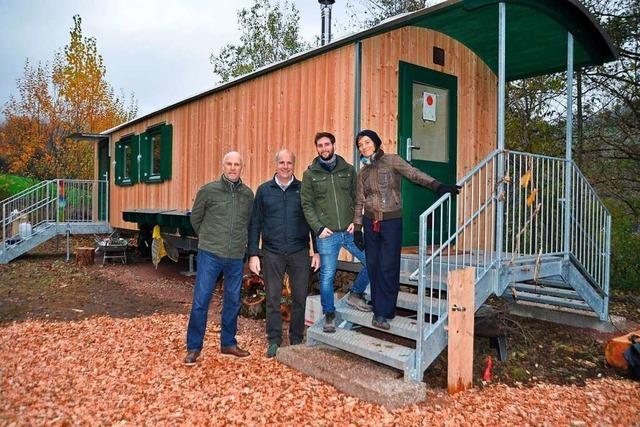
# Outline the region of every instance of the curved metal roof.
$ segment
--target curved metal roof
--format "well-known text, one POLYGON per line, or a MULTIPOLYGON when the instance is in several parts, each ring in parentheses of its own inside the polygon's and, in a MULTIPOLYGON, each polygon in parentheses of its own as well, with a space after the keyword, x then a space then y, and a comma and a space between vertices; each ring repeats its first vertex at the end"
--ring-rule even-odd
MULTIPOLYGON (((567 33, 571 32, 574 37, 574 65, 578 67, 602 64, 617 59, 617 54, 608 37, 589 12, 576 0, 503 0, 506 4, 506 80, 514 80, 566 70, 567 33)), ((310 50, 275 64, 270 65, 226 83, 179 101, 101 133, 110 134, 126 126, 137 123, 155 115, 270 72, 355 42, 406 26, 415 26, 432 29, 444 33, 464 44, 475 53, 493 70, 497 73, 498 51, 498 0, 450 0, 434 6, 388 20, 370 29, 334 41, 327 45, 310 50)))

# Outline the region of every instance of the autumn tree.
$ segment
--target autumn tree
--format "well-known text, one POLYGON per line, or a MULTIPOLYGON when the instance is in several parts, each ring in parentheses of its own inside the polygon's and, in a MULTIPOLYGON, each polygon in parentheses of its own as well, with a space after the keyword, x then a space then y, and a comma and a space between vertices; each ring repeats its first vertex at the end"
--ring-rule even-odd
POLYGON ((5 121, 0 130, 0 164, 4 165, 5 171, 43 179, 54 177, 89 178, 93 176, 93 144, 67 140, 65 136, 75 132, 100 132, 135 117, 137 106, 132 94, 127 102, 124 96, 116 96, 112 87, 106 80, 106 68, 98 51, 95 37, 83 37, 80 16, 74 16, 74 25, 70 32, 71 42, 55 55, 52 64, 39 63, 34 67, 27 59, 22 76, 17 79, 17 95, 12 95, 3 109, 5 121))
POLYGON ((293 3, 286 1, 282 4, 278 3, 272 4, 269 0, 265 1, 255 0, 251 8, 238 10, 238 23, 242 33, 239 44, 227 44, 217 53, 211 53, 210 60, 213 65, 213 72, 219 77, 221 82, 226 82, 234 78, 251 72, 259 68, 285 59, 308 48, 308 44, 303 41, 300 35, 299 20, 300 22, 299 12, 293 3))

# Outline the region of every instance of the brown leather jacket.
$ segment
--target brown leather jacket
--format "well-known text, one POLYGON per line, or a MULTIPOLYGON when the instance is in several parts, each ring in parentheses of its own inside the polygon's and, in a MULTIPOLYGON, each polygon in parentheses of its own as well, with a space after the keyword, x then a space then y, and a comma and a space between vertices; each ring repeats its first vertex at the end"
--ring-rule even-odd
POLYGON ((409 164, 397 154, 387 154, 380 150, 375 155, 371 164, 363 167, 357 179, 357 185, 354 218, 353 223, 358 226, 362 226, 363 211, 366 216, 374 221, 379 220, 398 218, 402 218, 402 207, 401 190, 402 176, 422 186, 435 190, 439 184, 437 180, 409 164))

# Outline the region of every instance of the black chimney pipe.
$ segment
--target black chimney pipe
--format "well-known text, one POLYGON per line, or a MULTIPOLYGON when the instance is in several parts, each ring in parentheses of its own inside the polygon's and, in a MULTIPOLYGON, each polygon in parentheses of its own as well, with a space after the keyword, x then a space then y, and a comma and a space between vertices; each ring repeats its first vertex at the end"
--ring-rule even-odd
POLYGON ((317 0, 321 6, 321 46, 331 42, 331 7, 335 2, 335 0, 317 0))

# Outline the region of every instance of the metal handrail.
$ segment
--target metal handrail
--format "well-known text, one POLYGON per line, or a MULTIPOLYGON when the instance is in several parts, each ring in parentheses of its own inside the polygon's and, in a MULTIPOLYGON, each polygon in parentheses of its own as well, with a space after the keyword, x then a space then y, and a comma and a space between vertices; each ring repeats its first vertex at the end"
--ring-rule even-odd
POLYGON ((48 184, 55 182, 55 180, 46 180, 35 184, 34 185, 22 190, 19 192, 13 195, 2 200, 0 200, 0 203, 5 204, 3 203, 8 203, 16 199, 21 197, 30 192, 36 191, 38 189, 48 184))
MULTIPOLYGON (((476 283, 493 268, 502 269, 515 262, 516 257, 534 257, 541 259, 550 256, 567 255, 564 248, 565 222, 565 209, 569 209, 570 245, 571 258, 577 261, 589 278, 604 293, 606 311, 609 286, 611 223, 610 213, 575 164, 562 158, 507 150, 495 150, 456 183, 461 187, 460 193, 454 201, 449 193, 442 196, 420 215, 419 267, 410 277, 418 282, 418 319, 424 319, 426 308, 442 304, 442 284, 451 270, 472 264, 476 269, 476 283), (573 187, 571 204, 564 199, 567 167, 571 168, 574 179, 569 181, 573 187), (499 203, 504 205, 502 218, 497 215, 499 203), (504 241, 497 245, 500 234, 504 241), (499 170, 503 170, 504 176, 498 176, 499 170), (497 233, 498 226, 504 233, 497 233)), ((418 338, 416 344, 416 370, 422 369, 422 350, 431 331, 447 319, 447 312, 438 308, 438 322, 418 322, 418 338)), ((499 293, 503 290, 495 288, 494 292, 499 293)))
POLYGON ((483 277, 497 261, 490 241, 493 235, 493 219, 495 211, 497 180, 497 159, 501 151, 495 150, 487 156, 457 183, 461 188, 460 193, 454 201, 449 193, 442 196, 432 205, 420 215, 419 267, 411 276, 418 279, 418 319, 424 319, 428 303, 430 316, 434 316, 434 307, 438 317, 437 321, 426 324, 422 321, 417 322, 418 336, 416 343, 416 376, 424 370, 422 353, 425 348, 429 334, 446 322, 449 313, 443 309, 446 302, 443 284, 449 272, 463 265, 475 263, 480 267, 476 271, 476 280, 483 277), (427 254, 428 247, 432 249, 431 253, 427 254), (457 202, 456 209, 452 207, 457 202), (461 247, 462 254, 459 260, 461 247))
POLYGON ((53 225, 79 223, 100 223, 107 222, 109 205, 108 196, 108 180, 55 179, 40 182, 2 201, 2 215, 0 222, 2 229, 2 257, 6 256, 7 250, 20 244, 23 238, 16 233, 13 223, 23 218, 30 226, 31 231, 30 236, 34 236, 49 228, 49 224, 53 225))

